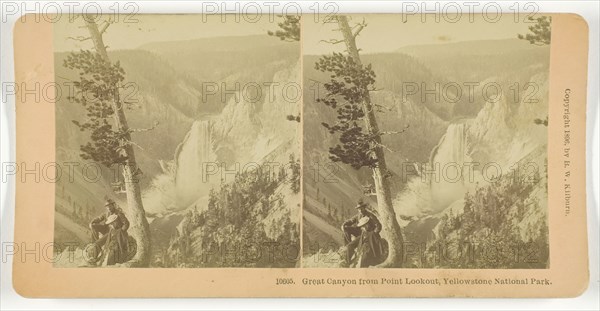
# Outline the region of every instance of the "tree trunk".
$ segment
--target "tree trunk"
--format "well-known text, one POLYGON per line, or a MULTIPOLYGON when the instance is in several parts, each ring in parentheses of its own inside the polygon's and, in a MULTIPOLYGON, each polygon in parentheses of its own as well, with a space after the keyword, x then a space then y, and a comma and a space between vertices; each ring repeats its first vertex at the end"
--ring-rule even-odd
MULTIPOLYGON (((115 91, 115 99, 112 104, 115 111, 114 118, 118 131, 126 133, 122 145, 127 160, 123 167, 123 174, 126 191, 128 208, 128 213, 130 224, 129 234, 136 240, 137 248, 135 256, 130 262, 134 266, 145 267, 149 265, 151 241, 149 225, 145 215, 142 199, 140 186, 136 176, 138 170, 135 159, 135 154, 132 144, 127 142, 131 141, 131 136, 128 131, 129 129, 127 121, 120 98, 118 87, 115 91)), ((102 33, 95 22, 83 16, 86 25, 96 50, 106 62, 110 62, 105 46, 103 42, 102 33)))
MULTIPOLYGON (((381 136, 377 135, 379 130, 374 110, 372 106, 369 91, 364 95, 363 108, 365 115, 364 121, 366 129, 369 134, 375 134, 375 141, 374 156, 377 160, 377 166, 372 169, 377 196, 378 210, 383 228, 382 236, 387 239, 389 246, 389 254, 385 262, 380 265, 380 267, 401 267, 403 259, 403 236, 393 208, 389 181, 385 174, 388 172, 383 148, 381 144, 381 136)), ((345 44, 349 54, 357 64, 361 64, 359 53, 356 44, 356 37, 349 25, 346 15, 337 17, 339 28, 343 35, 345 44)))

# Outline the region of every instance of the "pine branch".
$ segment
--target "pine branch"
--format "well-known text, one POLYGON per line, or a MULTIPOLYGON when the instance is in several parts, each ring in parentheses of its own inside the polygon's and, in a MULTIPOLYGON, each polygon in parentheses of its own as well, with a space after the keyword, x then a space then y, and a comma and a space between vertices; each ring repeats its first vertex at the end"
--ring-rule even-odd
POLYGON ((104 21, 102 26, 99 30, 99 33, 102 35, 108 28, 112 23, 113 22, 105 21, 104 21))
POLYGON ((127 130, 128 133, 139 132, 143 132, 150 131, 156 128, 159 124, 159 122, 158 121, 154 121, 153 126, 149 128, 133 129, 131 129, 131 128, 127 130))
POLYGON ((76 82, 76 80, 74 80, 64 77, 60 75, 55 75, 56 77, 70 82, 76 82))
POLYGON ((337 23, 337 16, 333 15, 329 16, 328 16, 323 19, 323 23, 337 23))
POLYGON ((384 109, 388 111, 393 111, 393 108, 391 108, 387 106, 379 104, 371 104, 377 107, 383 108, 384 109))
POLYGON ((67 38, 67 39, 83 42, 89 40, 93 39, 90 37, 86 37, 82 36, 74 37, 70 36, 68 37, 67 38))
POLYGON ((373 85, 374 86, 369 86, 368 89, 368 91, 373 92, 380 91, 384 90, 384 88, 380 88, 382 89, 376 87, 373 85))
POLYGON ((385 145, 381 143, 378 143, 374 142, 376 146, 381 147, 393 153, 395 153, 395 151, 385 145))
POLYGON ((331 44, 336 45, 334 44, 344 43, 344 40, 339 40, 331 39, 329 40, 320 40, 320 42, 331 44))
POLYGON ((381 136, 384 135, 400 134, 405 132, 409 127, 409 125, 408 125, 404 127, 405 128, 399 131, 380 131, 377 135, 381 136))
POLYGON ((367 25, 363 17, 363 21, 360 23, 354 26, 353 28, 357 27, 358 28, 352 35, 355 39, 358 36, 367 25))
POLYGON ((145 151, 144 148, 143 148, 138 144, 133 141, 131 141, 131 140, 126 143, 129 144, 133 146, 138 147, 140 150, 145 151))

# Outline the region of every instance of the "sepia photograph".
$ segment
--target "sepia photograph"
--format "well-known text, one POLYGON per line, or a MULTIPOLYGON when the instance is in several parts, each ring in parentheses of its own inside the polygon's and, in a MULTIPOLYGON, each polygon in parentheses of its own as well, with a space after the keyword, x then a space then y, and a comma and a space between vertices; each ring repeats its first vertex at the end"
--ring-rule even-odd
POLYGON ((548 122, 548 91, 551 27, 551 17, 510 16, 497 23, 486 22, 482 16, 450 22, 437 15, 406 16, 399 14, 330 16, 319 23, 304 21, 303 26, 303 77, 304 81, 303 138, 303 266, 335 268, 410 268, 543 269, 549 266, 547 164, 548 122))
POLYGON ((57 249, 55 267, 297 267, 300 259, 300 124, 297 119, 300 112, 300 48, 298 36, 282 35, 282 30, 290 21, 282 17, 249 22, 236 16, 178 15, 137 15, 135 23, 115 22, 110 17, 85 16, 54 25, 54 53, 56 82, 72 91, 56 103, 56 161, 63 167, 74 166, 73 175, 56 183, 54 243, 69 246, 57 249))

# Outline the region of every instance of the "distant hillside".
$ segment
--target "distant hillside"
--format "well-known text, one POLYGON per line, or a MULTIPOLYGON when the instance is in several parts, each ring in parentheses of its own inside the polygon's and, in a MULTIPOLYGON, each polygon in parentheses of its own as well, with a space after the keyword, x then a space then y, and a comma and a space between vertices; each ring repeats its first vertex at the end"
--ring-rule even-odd
POLYGON ((535 46, 524 40, 516 39, 506 39, 504 40, 489 40, 460 42, 444 44, 411 46, 399 49, 398 52, 412 56, 424 63, 436 74, 444 76, 449 80, 460 82, 466 81, 471 82, 482 81, 491 75, 502 73, 510 74, 511 76, 522 75, 548 65, 549 59, 549 46, 535 46))
POLYGON ((415 45, 403 47, 396 51, 399 52, 418 57, 427 58, 432 56, 441 54, 449 56, 464 55, 496 55, 518 50, 530 50, 538 48, 538 46, 532 45, 529 42, 515 38, 516 39, 487 40, 465 41, 441 44, 435 44, 415 45))
POLYGON ((279 47, 287 45, 288 43, 269 36, 265 32, 265 35, 237 36, 217 37, 212 37, 189 40, 169 41, 163 41, 144 44, 138 49, 154 51, 163 54, 178 52, 184 52, 184 50, 197 53, 206 52, 224 52, 245 51, 262 47, 279 47))
POLYGON ((234 89, 234 83, 240 83, 242 89, 245 83, 252 82, 260 84, 264 82, 270 82, 275 72, 282 70, 290 64, 297 62, 300 57, 300 48, 297 42, 285 42, 269 36, 265 33, 264 35, 237 37, 228 37, 208 38, 184 41, 159 42, 143 45, 140 49, 151 51, 161 56, 171 64, 175 70, 193 76, 199 83, 208 82, 226 82, 229 89, 234 89))

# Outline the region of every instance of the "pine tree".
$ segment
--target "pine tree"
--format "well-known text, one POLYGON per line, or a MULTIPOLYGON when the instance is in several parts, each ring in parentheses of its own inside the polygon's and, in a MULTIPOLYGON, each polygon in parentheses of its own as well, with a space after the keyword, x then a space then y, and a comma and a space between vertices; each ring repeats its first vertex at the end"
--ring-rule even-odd
MULTIPOLYGON (((268 35, 276 37, 283 41, 292 42, 296 42, 300 41, 301 35, 301 27, 300 23, 301 17, 298 15, 287 15, 285 16, 279 15, 280 18, 283 18, 283 22, 277 23, 280 30, 272 31, 267 31, 268 35)), ((300 114, 296 115, 287 115, 286 120, 300 122, 300 114)))
POLYGON ((317 100, 333 109, 337 112, 337 122, 333 124, 322 123, 324 127, 333 135, 339 135, 339 144, 330 148, 330 159, 335 162, 341 162, 349 165, 356 169, 367 167, 372 170, 375 186, 379 213, 384 229, 381 233, 388 239, 389 249, 389 254, 386 260, 379 266, 386 267, 402 267, 403 236, 393 208, 388 171, 381 138, 385 133, 380 131, 375 114, 375 105, 371 101, 370 92, 374 90, 374 85, 376 76, 370 65, 363 65, 361 61, 356 43, 356 38, 367 25, 364 21, 351 28, 347 16, 333 16, 331 20, 337 22, 339 29, 343 36, 343 40, 332 40, 328 42, 334 44, 343 43, 346 47, 347 55, 340 53, 334 53, 330 56, 323 56, 316 64, 316 69, 330 74, 331 80, 324 85, 327 95, 317 100))
POLYGON ((535 24, 529 27, 530 33, 524 35, 520 34, 516 35, 519 39, 526 40, 535 45, 550 45, 551 41, 551 24, 552 18, 549 16, 543 16, 536 18, 530 17, 527 18, 531 21, 535 21, 535 24))
POLYGON ((268 35, 278 37, 280 40, 289 42, 300 41, 301 30, 300 23, 300 16, 296 15, 290 15, 282 16, 278 16, 283 18, 283 22, 278 23, 278 27, 281 29, 274 32, 272 31, 268 31, 268 35))
POLYGON ((141 172, 137 166, 131 133, 138 130, 129 128, 124 108, 128 104, 122 101, 119 92, 125 77, 125 72, 118 62, 112 63, 108 55, 103 39, 103 35, 111 23, 106 20, 99 29, 92 16, 82 15, 84 22, 91 37, 79 39, 82 41, 89 40, 93 42, 95 51, 83 50, 77 53, 71 53, 64 62, 65 67, 79 71, 80 80, 74 83, 81 96, 71 99, 84 106, 87 111, 87 117, 83 122, 77 121, 72 121, 82 131, 89 132, 91 141, 81 147, 81 157, 85 160, 92 160, 108 167, 119 165, 122 170, 131 226, 129 232, 136 242, 136 254, 129 264, 143 267, 149 265, 151 244, 149 227, 143 206, 138 176, 141 172), (90 100, 85 94, 93 94, 94 98, 90 100))
POLYGON ((292 192, 296 194, 299 193, 300 189, 300 164, 299 160, 295 160, 294 154, 290 154, 289 161, 289 165, 290 163, 292 173, 291 184, 290 189, 291 187, 292 192))
MULTIPOLYGON (((516 35, 519 39, 526 40, 531 44, 542 46, 550 45, 551 41, 551 25, 552 17, 548 16, 542 16, 536 19, 530 16, 528 20, 537 22, 535 24, 529 27, 530 33, 524 35, 520 34, 516 35)), ((545 119, 539 118, 534 119, 534 124, 548 126, 548 116, 546 116, 545 119)))

